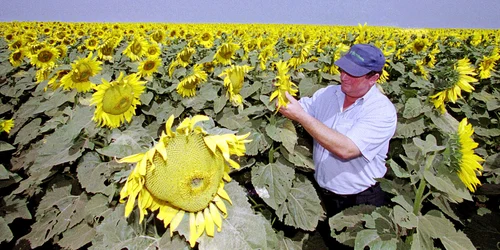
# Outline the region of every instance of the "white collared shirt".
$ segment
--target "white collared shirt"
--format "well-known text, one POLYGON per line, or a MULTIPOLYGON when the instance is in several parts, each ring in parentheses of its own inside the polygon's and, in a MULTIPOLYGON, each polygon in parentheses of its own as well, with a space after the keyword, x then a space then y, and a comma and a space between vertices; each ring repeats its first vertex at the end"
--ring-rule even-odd
POLYGON ((313 157, 315 165, 315 179, 321 187, 341 195, 356 194, 365 190, 377 182, 373 179, 383 177, 387 170, 385 164, 390 140, 395 133, 397 121, 397 115, 395 107, 387 97, 379 91, 375 85, 362 97, 357 100, 348 109, 343 110, 345 95, 341 90, 340 85, 332 85, 319 90, 311 97, 302 97, 299 102, 305 111, 326 125, 351 139, 359 149, 362 155, 351 160, 343 160, 337 157, 321 146, 318 142, 314 140, 313 157))

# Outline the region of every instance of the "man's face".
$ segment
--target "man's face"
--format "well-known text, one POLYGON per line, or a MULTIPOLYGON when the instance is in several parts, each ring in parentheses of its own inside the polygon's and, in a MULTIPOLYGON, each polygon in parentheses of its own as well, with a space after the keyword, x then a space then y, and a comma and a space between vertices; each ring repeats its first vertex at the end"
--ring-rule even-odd
POLYGON ((378 78, 378 74, 369 74, 359 77, 353 76, 342 70, 341 71, 341 89, 347 96, 355 98, 359 98, 365 95, 369 90, 375 83, 378 78))

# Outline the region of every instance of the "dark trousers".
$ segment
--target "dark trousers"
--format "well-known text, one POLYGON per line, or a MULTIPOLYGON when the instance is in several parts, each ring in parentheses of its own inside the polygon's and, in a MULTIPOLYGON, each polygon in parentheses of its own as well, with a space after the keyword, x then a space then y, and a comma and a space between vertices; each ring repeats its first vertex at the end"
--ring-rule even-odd
POLYGON ((377 206, 382 206, 388 203, 387 195, 381 188, 378 182, 375 185, 358 194, 352 195, 338 195, 323 188, 319 188, 322 203, 326 211, 328 217, 325 221, 321 221, 318 225, 317 231, 318 230, 329 249, 353 249, 336 241, 335 239, 331 237, 331 230, 329 226, 328 219, 345 209, 356 205, 367 204, 377 206))

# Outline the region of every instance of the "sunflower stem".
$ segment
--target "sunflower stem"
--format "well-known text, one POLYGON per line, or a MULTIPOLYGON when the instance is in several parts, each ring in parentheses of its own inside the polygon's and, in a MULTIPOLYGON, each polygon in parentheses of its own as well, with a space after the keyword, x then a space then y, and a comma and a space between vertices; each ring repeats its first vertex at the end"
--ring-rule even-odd
POLYGON ((416 193, 415 200, 413 208, 413 214, 418 215, 420 211, 423 199, 423 195, 426 185, 426 180, 424 174, 431 166, 433 162, 436 155, 437 154, 433 154, 428 158, 426 160, 424 170, 422 174, 420 182, 416 193))

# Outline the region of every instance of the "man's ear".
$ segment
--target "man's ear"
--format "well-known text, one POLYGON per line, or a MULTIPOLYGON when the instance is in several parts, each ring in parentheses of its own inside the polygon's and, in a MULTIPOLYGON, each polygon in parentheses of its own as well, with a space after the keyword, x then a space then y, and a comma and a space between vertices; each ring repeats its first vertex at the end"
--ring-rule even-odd
POLYGON ((378 73, 374 73, 376 74, 371 75, 369 79, 370 81, 370 86, 373 86, 377 81, 380 77, 380 74, 378 73))

